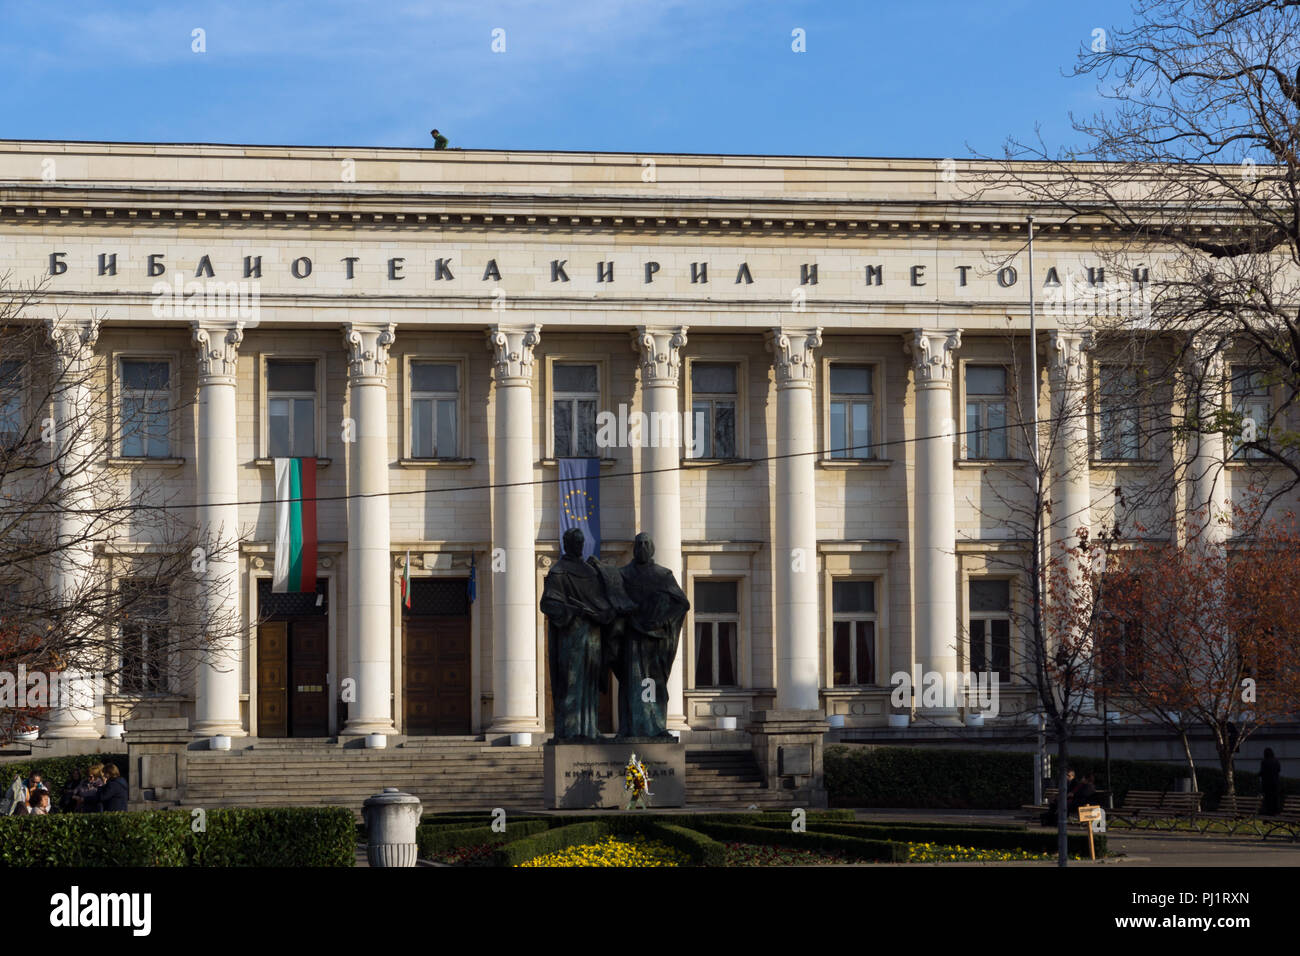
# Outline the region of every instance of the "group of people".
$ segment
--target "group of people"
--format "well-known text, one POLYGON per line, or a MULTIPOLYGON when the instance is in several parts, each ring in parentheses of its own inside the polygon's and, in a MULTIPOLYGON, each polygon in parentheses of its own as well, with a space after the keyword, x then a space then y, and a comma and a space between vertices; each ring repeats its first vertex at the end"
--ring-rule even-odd
MULTIPOLYGON (((1067 772, 1066 813, 1075 813, 1079 807, 1091 805, 1097 793, 1094 773, 1089 773, 1081 777, 1077 776, 1071 767, 1067 772)), ((1046 826, 1056 825, 1059 804, 1057 800, 1052 800, 1043 814, 1041 822, 1046 826)))
POLYGON ((50 789, 39 772, 33 772, 25 781, 17 776, 6 793, 5 804, 0 804, 0 809, 10 815, 46 815, 51 813, 126 812, 128 799, 127 783, 115 763, 90 765, 84 776, 79 769, 74 769, 56 808, 53 804, 50 789))

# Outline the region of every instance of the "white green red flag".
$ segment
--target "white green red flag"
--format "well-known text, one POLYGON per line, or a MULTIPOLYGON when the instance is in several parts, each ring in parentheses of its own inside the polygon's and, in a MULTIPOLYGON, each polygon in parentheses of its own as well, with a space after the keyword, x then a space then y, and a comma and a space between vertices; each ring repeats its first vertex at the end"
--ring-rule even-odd
POLYGON ((276 498, 276 542, 272 593, 316 592, 317 556, 316 493, 316 458, 276 458, 274 462, 276 498))
POLYGON ((409 610, 411 607, 411 594, 410 571, 411 563, 410 552, 408 548, 406 555, 403 576, 401 582, 401 592, 404 606, 409 610))

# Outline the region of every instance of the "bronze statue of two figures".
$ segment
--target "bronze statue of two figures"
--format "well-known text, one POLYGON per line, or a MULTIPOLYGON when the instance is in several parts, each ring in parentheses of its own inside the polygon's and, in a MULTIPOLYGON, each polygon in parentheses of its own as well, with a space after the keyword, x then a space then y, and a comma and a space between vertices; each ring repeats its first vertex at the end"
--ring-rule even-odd
POLYGON ((668 677, 677 651, 681 628, 691 605, 669 569, 653 563, 654 546, 648 534, 636 535, 633 562, 620 568, 591 558, 582 561, 584 538, 581 529, 571 529, 563 535, 563 555, 546 576, 539 608, 548 619, 549 657, 554 713, 554 741, 599 740, 598 715, 600 686, 611 669, 618 680, 618 738, 623 739, 673 739, 666 726, 668 677))

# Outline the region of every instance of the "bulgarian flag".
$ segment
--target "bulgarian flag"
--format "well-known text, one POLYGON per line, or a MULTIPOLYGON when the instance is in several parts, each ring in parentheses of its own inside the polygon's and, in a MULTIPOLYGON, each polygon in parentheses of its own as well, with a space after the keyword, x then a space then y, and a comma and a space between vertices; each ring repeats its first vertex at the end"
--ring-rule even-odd
POLYGON ((317 540, 316 513, 316 460, 316 458, 275 458, 276 520, 276 541, 272 593, 316 592, 317 540))
POLYGON ((411 607, 411 586, 410 571, 411 563, 410 552, 408 548, 406 555, 403 576, 401 582, 401 592, 404 606, 409 610, 411 607))

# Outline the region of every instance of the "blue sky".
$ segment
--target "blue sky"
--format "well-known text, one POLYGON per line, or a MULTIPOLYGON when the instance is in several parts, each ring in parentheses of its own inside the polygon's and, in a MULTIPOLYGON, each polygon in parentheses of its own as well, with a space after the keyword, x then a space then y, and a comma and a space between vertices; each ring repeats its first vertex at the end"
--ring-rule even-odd
POLYGON ((427 147, 435 124, 460 148, 949 157, 1000 153, 1006 136, 1034 137, 1036 125, 1052 148, 1074 141, 1067 115, 1099 107, 1093 80, 1065 78, 1081 44, 1129 20, 1128 1, 1097 0, 1082 6, 1060 0, 771 2, 731 0, 585 0, 409 2, 311 0, 207 2, 0 2, 0 138, 427 147), (795 29, 804 30, 806 53, 791 50, 795 29), (505 52, 493 53, 493 30, 504 30, 505 52), (202 29, 206 52, 193 52, 195 29, 202 29))

